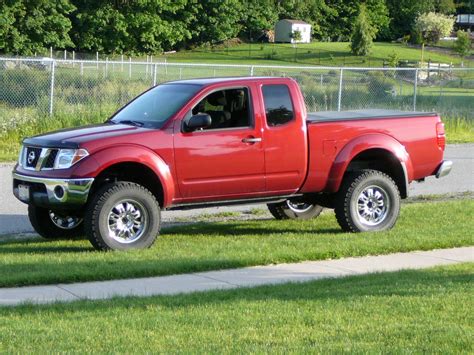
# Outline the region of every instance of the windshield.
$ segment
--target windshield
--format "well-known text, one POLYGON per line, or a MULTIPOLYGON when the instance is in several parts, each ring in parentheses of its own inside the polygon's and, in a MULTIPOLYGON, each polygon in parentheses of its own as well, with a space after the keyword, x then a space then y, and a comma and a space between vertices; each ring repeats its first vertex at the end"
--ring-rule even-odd
POLYGON ((128 124, 134 124, 147 127, 159 128, 174 114, 200 89, 201 85, 185 84, 164 84, 146 92, 131 102, 111 118, 111 122, 118 123, 122 122, 128 124))

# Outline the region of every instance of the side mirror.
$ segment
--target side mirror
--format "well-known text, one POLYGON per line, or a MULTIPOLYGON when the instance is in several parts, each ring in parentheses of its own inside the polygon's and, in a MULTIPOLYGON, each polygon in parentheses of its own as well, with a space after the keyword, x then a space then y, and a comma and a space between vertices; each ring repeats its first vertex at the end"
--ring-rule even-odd
POLYGON ((207 128, 211 126, 212 120, 210 115, 205 113, 199 113, 197 114, 192 116, 188 119, 184 121, 184 125, 183 130, 186 132, 190 132, 194 131, 198 129, 207 128))

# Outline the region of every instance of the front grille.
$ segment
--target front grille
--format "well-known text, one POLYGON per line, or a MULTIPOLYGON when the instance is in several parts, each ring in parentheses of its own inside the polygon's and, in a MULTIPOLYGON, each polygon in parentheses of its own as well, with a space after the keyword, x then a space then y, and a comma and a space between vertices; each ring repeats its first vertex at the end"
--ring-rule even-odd
POLYGON ((53 169, 55 160, 60 149, 52 148, 43 148, 26 146, 22 155, 21 161, 24 168, 30 170, 34 170, 53 169))
POLYGON ((41 148, 31 147, 27 147, 26 149, 26 153, 24 158, 25 160, 25 167, 34 169, 36 166, 40 157, 42 150, 41 148))
POLYGON ((58 153, 58 149, 51 149, 47 158, 45 159, 44 168, 53 168, 56 157, 58 153))

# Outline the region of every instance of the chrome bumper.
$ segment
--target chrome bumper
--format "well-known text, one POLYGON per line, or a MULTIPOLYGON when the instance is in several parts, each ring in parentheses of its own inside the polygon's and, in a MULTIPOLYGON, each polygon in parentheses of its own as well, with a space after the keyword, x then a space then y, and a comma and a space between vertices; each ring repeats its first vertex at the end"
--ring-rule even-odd
POLYGON ((436 178, 440 178, 445 176, 449 174, 451 171, 453 163, 452 161, 444 160, 438 168, 436 174, 435 173, 436 178))
POLYGON ((46 207, 63 206, 79 206, 84 205, 87 201, 88 195, 93 182, 95 178, 71 179, 63 179, 47 178, 26 176, 12 172, 13 182, 13 194, 22 202, 46 207), (19 189, 19 185, 24 185, 28 186, 29 196, 20 196, 19 189))

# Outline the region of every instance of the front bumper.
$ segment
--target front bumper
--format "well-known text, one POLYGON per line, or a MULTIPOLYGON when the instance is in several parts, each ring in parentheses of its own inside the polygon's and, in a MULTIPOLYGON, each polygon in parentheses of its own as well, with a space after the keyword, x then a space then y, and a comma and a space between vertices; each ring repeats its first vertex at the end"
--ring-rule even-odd
POLYGON ((42 207, 47 207, 51 208, 58 207, 62 208, 69 207, 79 207, 83 205, 87 202, 88 195, 94 180, 93 178, 71 179, 62 179, 35 177, 23 175, 14 172, 12 173, 13 181, 13 194, 22 202, 42 207), (22 190, 20 194, 20 187, 22 190))
POLYGON ((452 161, 444 160, 440 165, 437 170, 435 175, 437 179, 445 176, 449 174, 451 171, 453 163, 452 161))

